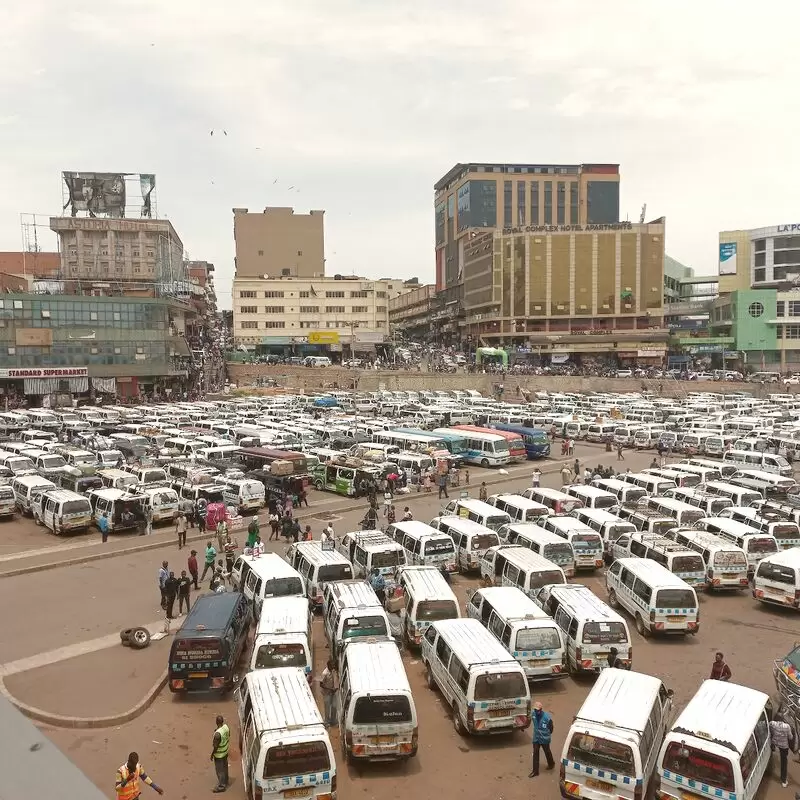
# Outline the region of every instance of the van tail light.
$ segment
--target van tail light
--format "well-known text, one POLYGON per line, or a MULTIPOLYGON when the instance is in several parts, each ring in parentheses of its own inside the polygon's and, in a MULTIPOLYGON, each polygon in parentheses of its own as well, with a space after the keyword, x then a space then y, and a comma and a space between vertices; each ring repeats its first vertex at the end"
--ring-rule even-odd
POLYGON ((800 589, 796 589, 795 592, 795 600, 796 600, 800 601, 800 589))
POLYGON ((335 796, 337 788, 337 783, 336 772, 332 777, 331 788, 332 794, 335 796))
POLYGON ((472 705, 469 705, 467 709, 467 725, 470 729, 474 727, 474 709, 472 705))
POLYGON ((633 652, 631 647, 629 647, 628 652, 628 662, 630 666, 632 663, 632 658, 633 652))
POLYGON ((580 664, 582 660, 582 648, 578 647, 577 647, 575 651, 575 655, 576 663, 580 664))
POLYGON ((345 739, 345 743, 348 747, 352 747, 353 745, 353 736, 352 732, 348 730, 346 733, 345 739))
POLYGON ((639 783, 634 790, 634 800, 643 800, 643 786, 639 783))
POLYGON ((650 622, 655 622, 655 610, 651 610, 650 613, 650 622))
POLYGON ((418 746, 418 728, 416 725, 413 729, 412 734, 411 745, 413 750, 416 750, 418 746))
POLYGON ((254 784, 253 784, 252 788, 253 794, 253 800, 262 800, 263 796, 263 792, 262 788, 254 784))

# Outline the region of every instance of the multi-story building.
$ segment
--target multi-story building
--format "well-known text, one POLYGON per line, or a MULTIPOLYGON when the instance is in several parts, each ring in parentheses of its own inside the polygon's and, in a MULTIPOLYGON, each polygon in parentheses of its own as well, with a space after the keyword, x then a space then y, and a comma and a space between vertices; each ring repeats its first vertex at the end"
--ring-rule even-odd
POLYGON ((405 284, 410 290, 389 300, 389 320, 392 331, 403 334, 411 339, 418 340, 427 339, 431 331, 432 316, 434 312, 435 286, 431 284, 409 288, 409 284, 405 284))
POLYGON ((324 211, 314 209, 308 214, 296 214, 292 208, 268 207, 262 212, 250 212, 245 208, 234 208, 235 269, 237 278, 291 277, 306 278, 323 276, 325 269, 324 246, 324 211))
POLYGON ((310 279, 289 278, 259 279, 237 277, 233 281, 233 332, 235 345, 262 353, 288 354, 293 353, 341 352, 342 343, 367 351, 374 350, 374 345, 382 343, 389 335, 389 302, 404 291, 404 281, 387 279, 375 280, 345 276, 321 277, 310 279))

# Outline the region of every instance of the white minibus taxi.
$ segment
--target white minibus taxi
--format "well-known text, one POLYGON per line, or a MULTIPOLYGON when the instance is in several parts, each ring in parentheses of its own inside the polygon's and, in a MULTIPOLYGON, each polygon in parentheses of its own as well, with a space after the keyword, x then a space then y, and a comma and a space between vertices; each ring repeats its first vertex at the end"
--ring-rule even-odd
POLYGON ((696 794, 696 789, 701 789, 703 797, 742 800, 754 800, 770 759, 769 717, 772 709, 768 695, 750 688, 727 682, 709 679, 705 681, 666 734, 658 760, 655 795, 663 800, 685 800, 696 794))
POLYGON ((632 664, 632 651, 630 635, 625 619, 581 584, 547 585, 539 589, 533 599, 552 617, 561 630, 567 651, 567 666, 571 673, 597 673, 608 667, 608 657, 611 647, 617 648, 620 661, 628 669, 632 664))
POLYGON ((537 525, 530 523, 519 523, 501 528, 505 544, 522 546, 527 548, 559 566, 563 571, 566 577, 571 578, 575 573, 575 552, 572 545, 562 537, 537 525))
POLYGON ((674 518, 678 526, 689 527, 705 515, 703 511, 695 506, 675 498, 665 497, 660 496, 658 497, 650 497, 647 503, 649 509, 662 515, 674 518))
POLYGON ((594 570, 602 567, 604 563, 603 554, 603 543, 598 533, 597 533, 574 517, 552 516, 543 521, 542 527, 568 541, 572 546, 575 553, 575 570, 585 569, 594 570))
POLYGON ((243 790, 246 796, 263 800, 285 800, 287 787, 303 791, 303 800, 336 800, 336 767, 333 749, 318 708, 303 670, 293 667, 251 671, 244 676, 236 692, 239 724, 239 746, 243 775, 243 790))
POLYGON ((562 569, 552 562, 525 547, 512 545, 501 545, 488 549, 481 561, 481 576, 485 585, 506 586, 516 586, 531 597, 541 586, 557 583, 566 583, 566 578, 562 569))
POLYGON ((617 478, 612 478, 608 479, 597 479, 593 481, 593 485, 610 493, 615 495, 620 505, 635 504, 648 495, 646 490, 640 487, 617 478))
POLYGON ((532 487, 525 490, 521 495, 543 505, 549 509, 549 513, 555 515, 563 515, 568 514, 577 508, 583 507, 583 502, 577 498, 559 490, 541 487, 532 487))
POLYGON ((728 450, 723 456, 723 464, 734 467, 738 470, 747 469, 776 473, 784 477, 791 477, 793 473, 791 464, 782 456, 769 453, 762 453, 755 451, 728 450))
POLYGON ((253 606, 256 619, 259 615, 262 603, 268 599, 282 597, 307 597, 305 583, 301 574, 276 553, 265 553, 259 556, 240 555, 235 561, 231 573, 232 583, 248 600, 253 606))
POLYGON ((705 588, 706 574, 706 567, 702 557, 692 550, 677 543, 663 534, 655 534, 639 532, 628 536, 621 536, 613 548, 613 553, 616 558, 625 558, 631 556, 649 559, 660 564, 689 585, 701 589, 705 588))
POLYGON ((439 516, 431 520, 430 526, 435 529, 450 536, 453 540, 455 546, 458 569, 463 572, 480 570, 480 560, 489 548, 500 544, 498 533, 474 521, 457 516, 439 516))
POLYGON ((504 493, 490 496, 486 502, 500 511, 507 513, 511 518, 513 522, 534 522, 550 514, 548 507, 535 501, 517 494, 504 493))
POLYGON ((354 578, 367 578, 375 568, 384 576, 390 575, 406 563, 405 551, 400 544, 379 530, 365 530, 359 531, 347 532, 336 539, 335 548, 350 561, 353 567, 354 578))
POLYGON ((454 728, 460 735, 501 733, 527 729, 530 724, 531 703, 527 680, 521 666, 491 634, 476 619, 452 619, 431 623, 423 638, 421 650, 429 688, 439 688, 443 696, 444 703, 452 712, 454 728))
POLYGON ((313 640, 309 604, 304 597, 274 597, 263 603, 260 617, 257 624, 250 660, 250 670, 295 667, 303 670, 309 682, 312 683, 313 655, 313 640))
POLYGON ((761 602, 781 605, 796 609, 800 608, 800 548, 791 548, 777 553, 762 559, 756 568, 753 580, 753 596, 761 602))
POLYGON ((341 709, 339 724, 343 752, 347 758, 356 761, 407 759, 416 755, 418 748, 418 726, 416 708, 398 646, 392 640, 350 640, 342 649, 339 662, 341 709))
POLYGON ((800 546, 800 525, 796 522, 785 519, 778 515, 763 508, 731 506, 721 511, 720 516, 741 522, 763 533, 774 537, 781 550, 800 546))
POLYGON ((706 517, 694 524, 696 528, 710 532, 735 544, 745 552, 748 565, 748 576, 752 576, 758 563, 764 558, 777 552, 779 548, 774 537, 760 532, 744 523, 721 517, 706 517))
POLYGON ((357 638, 370 637, 389 637, 391 632, 387 616, 375 591, 367 581, 354 579, 345 581, 336 581, 325 585, 323 603, 323 626, 332 657, 336 659, 344 643, 357 638))
POLYGON ((619 508, 619 501, 616 495, 606 490, 593 485, 577 484, 573 484, 564 488, 566 493, 582 501, 584 508, 604 510, 608 512, 613 513, 619 508))
POLYGON ((611 668, 602 671, 576 716, 566 736, 561 759, 560 789, 563 797, 590 797, 596 800, 641 800, 652 795, 652 781, 664 735, 669 727, 673 703, 673 693, 656 677, 626 670, 611 668))
POLYGON ((426 630, 433 621, 445 619, 458 618, 460 614, 456 597, 437 568, 431 567, 410 566, 400 569, 398 576, 398 582, 404 592, 405 603, 400 612, 401 624, 406 644, 419 646, 426 630))
POLYGON ((521 665, 529 681, 550 680, 567 677, 566 655, 559 629, 548 615, 517 587, 484 587, 473 592, 467 591, 466 616, 480 621, 504 647, 521 665))
POLYGON ((573 511, 571 515, 598 534, 602 540, 603 546, 604 560, 609 563, 613 560, 612 553, 612 548, 617 539, 624 534, 635 533, 637 529, 633 524, 622 519, 618 516, 603 510, 591 509, 584 508, 573 511))
POLYGON ((513 521, 510 515, 489 504, 479 500, 465 498, 450 501, 441 511, 441 515, 456 516, 471 520, 489 529, 496 531, 503 525, 509 524, 513 521))
POLYGON ((696 457, 691 457, 682 460, 673 466, 677 469, 695 472, 702 475, 704 483, 710 480, 722 480, 733 475, 739 468, 737 466, 714 460, 696 457), (717 473, 720 477, 711 477, 711 473, 717 473), (705 470, 710 472, 700 472, 697 470, 705 470))
POLYGON ((631 557, 619 559, 612 564, 606 575, 606 585, 610 604, 613 608, 624 607, 634 618, 637 630, 643 637, 653 633, 676 634, 696 634, 699 629, 699 610, 697 597, 694 589, 662 565, 648 558, 631 557))
POLYGON ((698 508, 707 516, 714 516, 720 513, 724 509, 733 505, 733 501, 729 498, 716 495, 696 489, 686 489, 678 487, 665 493, 665 498, 673 498, 681 501, 698 508))
POLYGON ((749 586, 747 560, 742 548, 723 538, 706 531, 676 528, 667 534, 668 538, 683 546, 693 550, 702 557, 706 567, 706 589, 710 591, 721 589, 741 589, 749 586))
POLYGON ((457 569, 455 545, 451 537, 420 521, 414 520, 393 523, 385 530, 388 536, 402 546, 405 552, 406 561, 409 565, 424 566, 433 566, 454 573, 457 569))
POLYGON ((760 504, 764 499, 760 492, 742 487, 723 482, 712 481, 705 484, 705 491, 715 495, 728 498, 735 506, 748 506, 760 504))
POLYGON ((312 606, 317 609, 321 609, 323 600, 323 588, 325 583, 335 581, 352 579, 353 575, 352 563, 334 549, 323 549, 321 541, 306 541, 293 544, 287 552, 286 559, 293 568, 298 571, 305 581, 307 594, 312 606))
POLYGON ((648 474, 668 480, 674 481, 678 487, 685 488, 694 488, 701 483, 701 476, 691 471, 685 471, 676 466, 661 468, 647 468, 641 471, 644 474, 648 474))

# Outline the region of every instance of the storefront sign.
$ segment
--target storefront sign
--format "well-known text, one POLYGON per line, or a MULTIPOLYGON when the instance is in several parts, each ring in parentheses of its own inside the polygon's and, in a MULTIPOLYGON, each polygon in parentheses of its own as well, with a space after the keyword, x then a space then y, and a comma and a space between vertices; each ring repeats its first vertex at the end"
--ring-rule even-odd
POLYGON ((503 228, 502 234, 512 234, 525 232, 542 233, 583 232, 626 231, 634 230, 632 222, 618 222, 620 223, 596 224, 591 224, 583 225, 577 224, 555 225, 535 225, 503 228))
POLYGON ((308 343, 317 345, 334 344, 339 344, 339 333, 336 331, 316 331, 308 334, 308 343))
POLYGON ((18 368, 0 369, 0 379, 52 378, 88 377, 88 367, 46 367, 44 368, 18 368))
POLYGON ((800 224, 785 224, 783 225, 777 225, 777 233, 782 233, 800 231, 800 224))

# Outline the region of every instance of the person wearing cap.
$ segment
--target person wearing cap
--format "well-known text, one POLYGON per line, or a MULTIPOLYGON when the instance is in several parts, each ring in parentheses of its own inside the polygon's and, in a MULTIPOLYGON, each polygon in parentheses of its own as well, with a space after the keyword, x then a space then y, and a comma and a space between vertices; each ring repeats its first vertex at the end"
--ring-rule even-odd
POLYGON ((551 716, 543 710, 542 703, 537 701, 534 704, 531 716, 533 731, 532 770, 528 777, 537 777, 539 773, 539 760, 540 750, 544 753, 547 763, 547 769, 552 770, 555 764, 550 745, 554 728, 551 716))

